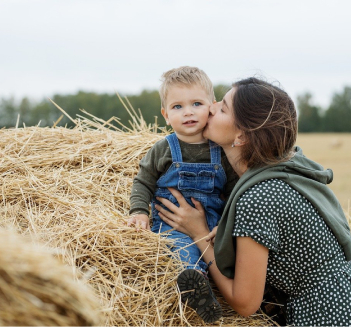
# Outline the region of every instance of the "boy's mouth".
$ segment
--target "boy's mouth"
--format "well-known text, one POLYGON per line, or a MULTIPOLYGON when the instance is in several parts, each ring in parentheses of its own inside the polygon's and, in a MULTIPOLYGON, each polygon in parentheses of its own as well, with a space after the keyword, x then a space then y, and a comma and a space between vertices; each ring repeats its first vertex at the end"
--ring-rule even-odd
POLYGON ((189 125, 197 123, 198 122, 194 120, 190 120, 183 123, 185 125, 189 125))

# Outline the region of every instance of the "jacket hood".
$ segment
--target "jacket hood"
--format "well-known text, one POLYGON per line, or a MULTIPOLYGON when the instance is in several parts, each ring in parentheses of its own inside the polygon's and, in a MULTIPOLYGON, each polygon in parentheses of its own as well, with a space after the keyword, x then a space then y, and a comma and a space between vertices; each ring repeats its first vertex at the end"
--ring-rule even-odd
POLYGON ((333 173, 331 169, 325 169, 319 164, 305 157, 301 148, 297 146, 295 149, 295 155, 288 161, 284 163, 285 167, 285 171, 291 174, 297 174, 324 184, 328 184, 332 182, 333 178, 333 173))

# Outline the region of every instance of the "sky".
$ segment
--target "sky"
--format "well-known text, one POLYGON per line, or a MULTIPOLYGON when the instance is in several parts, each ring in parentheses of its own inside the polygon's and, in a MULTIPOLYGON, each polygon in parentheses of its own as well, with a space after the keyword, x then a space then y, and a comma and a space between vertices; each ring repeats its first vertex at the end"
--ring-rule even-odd
POLYGON ((276 81, 296 100, 297 96, 306 92, 312 93, 314 104, 327 107, 335 92, 341 92, 345 86, 351 86, 351 2, 347 0, 125 0, 0 0, 0 98, 14 97, 19 98, 26 96, 39 100, 50 97, 54 94, 74 94, 79 90, 106 93, 136 94, 144 89, 158 89, 162 72, 184 65, 196 66, 204 70, 215 84, 228 84, 252 75, 263 77, 271 82, 276 81))

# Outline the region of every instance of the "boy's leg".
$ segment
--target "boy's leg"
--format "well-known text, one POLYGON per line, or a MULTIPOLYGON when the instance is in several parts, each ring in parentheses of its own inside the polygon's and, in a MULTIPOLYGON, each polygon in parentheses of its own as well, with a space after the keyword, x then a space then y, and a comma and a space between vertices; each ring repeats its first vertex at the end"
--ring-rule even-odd
POLYGON ((174 252, 178 252, 180 256, 181 261, 183 262, 186 269, 195 269, 200 271, 206 274, 207 268, 207 264, 201 259, 201 253, 197 246, 190 237, 183 234, 182 233, 182 237, 175 238, 174 247, 172 250, 174 252))

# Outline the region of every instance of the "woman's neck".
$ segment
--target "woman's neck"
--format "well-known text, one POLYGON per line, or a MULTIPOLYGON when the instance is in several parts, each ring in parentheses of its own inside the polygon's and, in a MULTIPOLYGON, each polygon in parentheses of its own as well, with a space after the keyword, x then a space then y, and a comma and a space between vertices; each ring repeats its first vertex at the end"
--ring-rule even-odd
POLYGON ((223 148, 224 151, 230 164, 234 170, 238 175, 240 177, 245 173, 247 169, 248 169, 247 164, 241 162, 240 159, 240 148, 235 148, 229 147, 227 148, 223 148))

